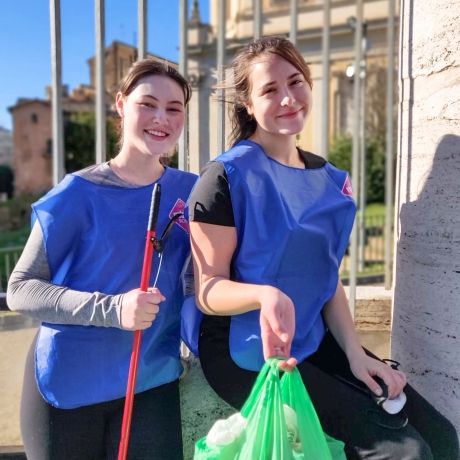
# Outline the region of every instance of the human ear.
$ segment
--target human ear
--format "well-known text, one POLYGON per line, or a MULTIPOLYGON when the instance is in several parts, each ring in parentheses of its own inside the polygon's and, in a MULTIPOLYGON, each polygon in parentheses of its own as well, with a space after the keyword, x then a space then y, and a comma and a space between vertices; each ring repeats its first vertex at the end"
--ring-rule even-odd
POLYGON ((244 105, 246 106, 245 107, 248 114, 249 115, 252 117, 254 114, 254 112, 251 104, 249 103, 244 105))
POLYGON ((120 92, 119 91, 116 95, 116 99, 115 104, 117 112, 121 118, 123 118, 123 114, 124 98, 123 94, 120 92))

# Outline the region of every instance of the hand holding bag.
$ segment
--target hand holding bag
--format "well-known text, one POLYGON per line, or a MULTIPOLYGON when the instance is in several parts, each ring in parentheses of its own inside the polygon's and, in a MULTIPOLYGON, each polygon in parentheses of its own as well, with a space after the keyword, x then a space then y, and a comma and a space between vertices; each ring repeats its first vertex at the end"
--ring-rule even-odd
POLYGON ((296 367, 292 372, 285 372, 280 379, 279 360, 275 358, 269 358, 261 370, 250 394, 240 413, 235 415, 224 421, 218 421, 205 438, 201 438, 196 444, 194 460, 346 460, 343 443, 330 437, 323 432, 314 408, 306 390, 299 372, 296 367))

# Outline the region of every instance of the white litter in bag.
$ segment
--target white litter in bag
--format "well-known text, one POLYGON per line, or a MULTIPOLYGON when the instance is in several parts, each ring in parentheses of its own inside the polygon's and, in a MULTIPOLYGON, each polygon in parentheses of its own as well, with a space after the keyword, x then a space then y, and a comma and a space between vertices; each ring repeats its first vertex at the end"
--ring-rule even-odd
POLYGON ((296 412, 287 404, 283 404, 284 414, 286 423, 287 433, 288 439, 293 449, 298 452, 302 452, 301 442, 299 436, 298 421, 296 412))
POLYGON ((240 437, 247 425, 247 421, 240 413, 236 413, 225 419, 217 420, 211 428, 206 437, 206 442, 208 446, 223 446, 231 444, 240 437))

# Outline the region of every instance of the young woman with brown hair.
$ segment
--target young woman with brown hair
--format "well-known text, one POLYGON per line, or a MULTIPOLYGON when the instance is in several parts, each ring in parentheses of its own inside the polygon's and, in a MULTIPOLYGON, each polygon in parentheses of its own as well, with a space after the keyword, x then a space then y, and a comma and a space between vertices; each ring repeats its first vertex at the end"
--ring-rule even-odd
MULTIPOLYGON (((285 38, 269 37, 250 42, 233 61, 234 91, 231 112, 233 127, 230 149, 205 166, 189 201, 197 302, 204 315, 198 335, 187 338, 190 345, 199 354, 205 376, 216 392, 238 410, 246 399, 265 358, 272 356, 285 356, 285 370, 297 364, 325 432, 345 442, 347 459, 408 459, 454 458, 456 436, 453 427, 409 386, 403 373, 381 361, 361 347, 338 272, 356 214, 348 175, 320 157, 296 148, 296 137, 303 129, 312 107, 312 83, 309 69, 299 51, 285 38), (382 396, 382 384, 388 399, 394 399, 406 388, 408 419, 401 413, 392 416, 376 405, 370 395, 382 396)), ((200 319, 196 309, 184 312, 187 321, 200 319)))
POLYGON ((180 311, 184 295, 181 285, 181 273, 190 253, 188 223, 184 217, 176 219, 165 241, 162 254, 155 254, 148 293, 139 288, 152 189, 158 182, 162 190, 157 229, 160 235, 176 213, 182 211, 197 176, 164 166, 159 159, 174 148, 184 125, 186 107, 191 95, 190 85, 173 67, 147 59, 135 63, 129 70, 116 96, 116 108, 121 120, 121 151, 110 161, 67 175, 61 183, 32 206, 35 223, 24 251, 11 277, 8 289, 8 305, 12 309, 31 316, 42 322, 27 361, 21 408, 21 430, 28 459, 113 459, 117 457, 134 330, 143 330, 129 447, 128 458, 169 460, 182 458, 182 446, 178 380, 182 370, 179 353, 180 311))

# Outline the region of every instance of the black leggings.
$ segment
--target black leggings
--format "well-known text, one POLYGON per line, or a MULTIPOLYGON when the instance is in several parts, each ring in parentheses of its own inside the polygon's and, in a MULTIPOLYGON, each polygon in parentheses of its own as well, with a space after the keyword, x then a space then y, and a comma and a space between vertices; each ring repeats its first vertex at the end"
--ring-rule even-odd
MULTIPOLYGON (((437 411, 408 384, 404 390, 408 399, 404 409, 410 423, 405 424, 406 417, 400 414, 392 416, 380 409, 368 394, 363 383, 356 379, 350 371, 347 358, 331 334, 327 333, 318 350, 298 367, 325 432, 332 436, 345 442, 345 450, 348 460, 372 459, 385 460, 457 460, 459 456, 458 439, 455 429, 450 422, 437 411)), ((229 318, 205 316, 202 324, 199 345, 200 361, 206 378, 211 386, 221 398, 238 410, 242 407, 249 394, 258 373, 242 369, 235 364, 230 355, 228 346, 229 326, 229 318)))
MULTIPOLYGON (((28 460, 84 460, 117 459, 124 405, 125 398, 74 409, 58 409, 47 403, 38 391, 35 377, 34 342, 27 357, 21 404, 21 432, 28 460)), ((128 460, 179 460, 183 459, 180 407, 178 380, 135 395, 129 444, 128 460)))

